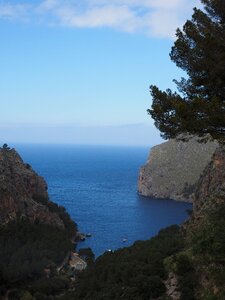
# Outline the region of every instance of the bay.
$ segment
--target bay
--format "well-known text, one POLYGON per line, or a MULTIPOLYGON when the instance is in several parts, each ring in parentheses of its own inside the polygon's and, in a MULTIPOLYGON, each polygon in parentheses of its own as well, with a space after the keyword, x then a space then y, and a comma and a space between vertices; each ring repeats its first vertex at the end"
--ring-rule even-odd
POLYGON ((139 169, 146 162, 150 149, 146 147, 126 147, 92 146, 50 145, 15 145, 25 162, 30 164, 47 182, 51 200, 65 207, 73 219, 78 225, 80 231, 86 233, 91 233, 92 237, 83 242, 79 243, 78 248, 91 247, 97 257, 109 249, 113 250, 130 245, 137 240, 145 240, 153 236, 161 229, 169 225, 182 223, 187 217, 187 209, 191 209, 191 204, 167 200, 160 200, 142 197, 137 192, 137 185, 139 169))

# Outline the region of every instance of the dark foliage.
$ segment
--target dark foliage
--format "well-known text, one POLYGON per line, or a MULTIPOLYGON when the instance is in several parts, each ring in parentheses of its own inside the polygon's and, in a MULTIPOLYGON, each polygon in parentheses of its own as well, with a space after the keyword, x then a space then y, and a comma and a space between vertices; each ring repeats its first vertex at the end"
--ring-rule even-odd
POLYGON ((20 221, 15 221, 5 226, 0 226, 0 281, 1 289, 5 289, 5 287, 12 287, 24 285, 28 282, 43 276, 44 274, 44 270, 47 266, 52 267, 62 262, 66 255, 72 248, 73 246, 65 230, 59 229, 59 228, 41 224, 32 224, 27 220, 20 221))
POLYGON ((64 293, 70 286, 70 282, 68 278, 60 276, 56 277, 50 278, 43 278, 38 280, 34 283, 32 285, 31 290, 32 294, 40 295, 38 296, 40 297, 44 295, 45 296, 54 296, 58 294, 64 293))
POLYGON ((79 249, 78 253, 81 258, 85 261, 86 261, 88 265, 92 265, 94 263, 95 257, 95 256, 92 250, 90 249, 92 248, 81 248, 83 249, 79 249))
POLYGON ((203 222, 197 231, 193 233, 192 241, 193 245, 193 250, 194 254, 204 260, 208 265, 210 274, 218 285, 223 285, 225 281, 225 217, 225 204, 223 203, 208 210, 207 214, 207 218, 205 222, 203 222))
POLYGON ((197 282, 196 272, 190 259, 187 255, 181 254, 176 258, 176 264, 177 268, 176 272, 178 276, 178 282, 181 293, 181 300, 195 300, 195 289, 197 282))
POLYGON ((183 248, 183 239, 178 226, 172 226, 164 230, 161 230, 157 236, 148 241, 138 241, 131 247, 121 249, 111 253, 106 253, 97 259, 94 265, 89 266, 87 270, 80 274, 76 289, 75 299, 96 299, 100 300, 111 299, 151 299, 161 297, 165 292, 165 287, 163 281, 167 276, 163 261, 166 257, 175 253, 183 248))
POLYGON ((57 213, 57 214, 63 222, 66 230, 66 232, 70 237, 74 237, 76 235, 77 229, 77 224, 73 222, 63 206, 60 206, 55 203, 51 201, 46 197, 41 196, 43 195, 36 195, 38 194, 32 196, 34 201, 42 204, 48 207, 49 211, 52 212, 57 213))
POLYGON ((175 80, 179 92, 173 92, 169 89, 165 91, 161 91, 158 87, 154 86, 149 87, 153 98, 152 108, 147 111, 155 121, 155 125, 161 132, 162 137, 167 138, 174 138, 181 134, 186 133, 202 136, 209 134, 214 138, 223 143, 225 142, 225 16, 225 5, 224 0, 201 0, 205 6, 205 10, 195 9, 191 20, 188 20, 185 24, 182 32, 179 28, 176 34, 177 38, 170 54, 172 60, 176 65, 187 73, 187 78, 183 78, 179 81, 175 80))

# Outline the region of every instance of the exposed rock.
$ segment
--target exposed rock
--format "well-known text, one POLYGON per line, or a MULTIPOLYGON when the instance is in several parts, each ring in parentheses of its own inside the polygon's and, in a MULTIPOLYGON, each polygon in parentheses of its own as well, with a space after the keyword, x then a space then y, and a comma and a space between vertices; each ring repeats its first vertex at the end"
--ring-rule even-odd
POLYGON ((200 263, 195 259, 195 263, 198 263, 195 270, 198 270, 198 286, 196 299, 202 299, 202 296, 206 290, 215 296, 211 298, 218 299, 224 299, 225 291, 225 287, 219 276, 220 276, 218 270, 224 270, 224 256, 221 255, 222 259, 217 259, 217 255, 221 252, 221 246, 224 242, 224 222, 220 221, 224 219, 225 191, 225 145, 220 145, 216 150, 210 162, 206 167, 196 185, 196 191, 193 200, 193 213, 190 219, 181 226, 186 234, 186 239, 189 244, 193 243, 192 240, 196 235, 200 237, 201 245, 202 249, 197 254, 201 256, 200 263), (210 250, 208 249, 213 249, 213 255, 209 252, 210 259, 203 259, 204 252, 203 248, 205 248, 205 254, 210 250), (217 270, 217 277, 214 277, 212 270, 217 270), (216 215, 218 219, 214 219, 216 215), (201 235, 197 235, 200 231, 201 235), (210 239, 208 234, 211 234, 210 239))
POLYGON ((179 300, 181 296, 181 293, 179 289, 177 275, 172 272, 170 272, 166 281, 165 282, 166 289, 166 293, 169 298, 169 299, 174 300, 179 300))
POLYGON ((32 222, 36 222, 64 227, 64 223, 57 213, 50 211, 48 205, 52 203, 48 200, 47 185, 44 179, 37 174, 28 164, 25 164, 17 152, 13 149, 11 149, 5 145, 3 148, 0 148, 0 224, 5 224, 19 217, 23 217, 27 218, 32 222))
POLYGON ((71 252, 69 264, 70 268, 75 269, 73 270, 81 271, 85 269, 86 269, 87 265, 87 264, 84 260, 79 257, 78 253, 72 252, 71 252))
POLYGON ((218 145, 216 142, 199 143, 196 138, 192 138, 187 142, 172 140, 156 146, 151 149, 150 155, 146 165, 141 168, 138 183, 138 190, 141 195, 151 197, 167 199, 167 198, 182 201, 192 202, 192 199, 196 184, 200 176, 210 160, 218 145))
POLYGON ((225 201, 225 145, 221 146, 217 148, 210 162, 205 169, 203 174, 200 178, 198 182, 196 192, 194 197, 193 206, 194 213, 198 213, 201 210, 208 207, 206 206, 213 202, 208 200, 213 200, 214 204, 216 204, 215 201, 217 202, 221 201, 225 201))

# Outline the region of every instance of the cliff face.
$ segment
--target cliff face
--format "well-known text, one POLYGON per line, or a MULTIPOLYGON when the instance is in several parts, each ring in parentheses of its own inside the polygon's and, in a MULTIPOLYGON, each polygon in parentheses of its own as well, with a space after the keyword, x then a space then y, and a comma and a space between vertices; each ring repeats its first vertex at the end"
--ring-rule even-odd
POLYGON ((184 230, 186 239, 186 243, 194 258, 194 266, 196 274, 198 274, 198 283, 195 291, 196 299, 225 299, 224 273, 225 251, 225 245, 224 241, 225 233, 225 221, 224 217, 225 211, 225 146, 220 145, 216 150, 210 162, 206 167, 202 175, 198 181, 195 194, 193 200, 193 213, 190 219, 184 223, 182 227, 184 230))
POLYGON ((176 200, 191 202, 197 181, 210 160, 218 145, 216 142, 198 143, 196 138, 193 138, 186 142, 171 140, 160 145, 156 146, 151 149, 150 155, 146 165, 141 168, 138 183, 138 192, 144 196, 159 198, 168 198, 176 200))
POLYGON ((47 185, 44 179, 36 174, 28 164, 25 164, 16 151, 7 147, 0 148, 0 224, 5 224, 19 217, 24 217, 29 219, 32 223, 35 222, 57 226, 64 228, 64 224, 58 214, 50 211, 50 210, 46 203, 52 203, 48 200, 47 185))
MULTIPOLYGON (((193 205, 193 209, 194 213, 197 213, 208 206, 210 199, 210 202, 220 202, 225 201, 225 146, 221 146, 217 148, 210 162, 205 169, 203 174, 200 178, 198 182, 196 192, 194 198, 193 205)), ((221 203, 216 203, 219 204, 221 203)))

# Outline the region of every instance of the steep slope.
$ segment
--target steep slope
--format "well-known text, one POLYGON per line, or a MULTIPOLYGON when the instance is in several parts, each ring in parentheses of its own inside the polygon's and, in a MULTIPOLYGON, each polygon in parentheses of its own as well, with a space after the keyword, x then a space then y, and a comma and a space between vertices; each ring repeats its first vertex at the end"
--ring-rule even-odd
POLYGON ((205 169, 203 174, 200 178, 198 182, 197 188, 195 193, 193 205, 194 213, 197 213, 202 210, 206 208, 210 199, 217 199, 218 203, 225 201, 225 146, 221 146, 217 148, 210 162, 205 169))
POLYGON ((55 209, 55 212, 52 206, 58 207, 48 200, 47 185, 44 179, 37 174, 28 164, 25 164, 19 155, 14 149, 5 146, 0 149, 0 224, 5 224, 20 217, 28 218, 32 223, 36 222, 58 226, 64 228, 65 224, 55 209))
POLYGON ((209 162, 218 145, 216 142, 198 143, 196 138, 193 138, 186 142, 171 140, 160 145, 156 146, 151 149, 150 155, 146 165, 141 168, 139 176, 138 186, 138 190, 141 195, 146 196, 160 198, 168 198, 176 200, 187 201, 191 202, 194 190, 197 182, 204 169, 209 162))
POLYGON ((225 299, 225 288, 224 284, 225 280, 225 199, 225 145, 221 145, 215 152, 211 161, 205 169, 201 177, 198 182, 193 204, 193 214, 189 221, 184 224, 185 233, 187 242, 187 247, 192 255, 191 258, 195 267, 195 271, 198 276, 198 284, 196 287, 196 299, 210 299, 221 300, 225 299))
POLYGON ((0 299, 28 299, 24 296, 28 293, 29 299, 47 299, 43 293, 44 290, 60 294, 71 286, 72 282, 67 274, 61 277, 58 267, 66 264, 71 251, 74 251, 73 239, 77 237, 77 227, 63 207, 57 205, 49 200, 47 190, 47 185, 44 179, 37 174, 28 164, 25 164, 17 152, 5 145, 0 150, 0 299), (28 290, 35 294, 35 298, 32 298, 28 290))

